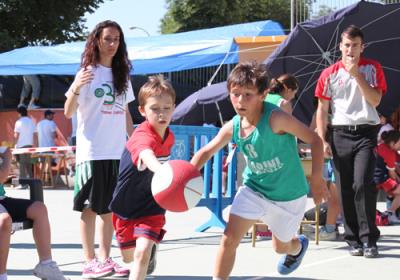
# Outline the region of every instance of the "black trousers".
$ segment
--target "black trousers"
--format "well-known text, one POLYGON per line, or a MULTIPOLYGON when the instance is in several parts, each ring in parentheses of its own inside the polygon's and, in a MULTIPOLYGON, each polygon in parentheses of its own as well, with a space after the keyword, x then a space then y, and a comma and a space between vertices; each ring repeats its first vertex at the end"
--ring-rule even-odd
POLYGON ((352 128, 334 127, 331 142, 334 162, 337 173, 337 181, 339 188, 342 210, 345 226, 345 240, 351 246, 356 246, 366 242, 370 245, 375 245, 380 236, 380 232, 377 227, 375 221, 376 210, 377 190, 373 180, 376 157, 374 153, 374 149, 377 144, 377 134, 379 127, 371 125, 358 128, 352 128))

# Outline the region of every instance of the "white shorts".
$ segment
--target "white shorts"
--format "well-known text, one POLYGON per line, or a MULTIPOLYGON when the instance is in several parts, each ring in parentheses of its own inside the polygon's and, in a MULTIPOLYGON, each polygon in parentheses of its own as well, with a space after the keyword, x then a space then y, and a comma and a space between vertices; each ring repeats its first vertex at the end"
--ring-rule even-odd
POLYGON ((279 201, 273 201, 266 198, 261 194, 254 191, 246 186, 241 186, 238 191, 235 197, 231 207, 230 213, 249 220, 259 220, 265 223, 269 228, 274 236, 283 242, 289 242, 296 234, 304 215, 307 199, 306 195, 294 200, 281 202, 279 201))
POLYGON ((7 209, 2 205, 0 203, 0 214, 4 213, 8 213, 7 209))

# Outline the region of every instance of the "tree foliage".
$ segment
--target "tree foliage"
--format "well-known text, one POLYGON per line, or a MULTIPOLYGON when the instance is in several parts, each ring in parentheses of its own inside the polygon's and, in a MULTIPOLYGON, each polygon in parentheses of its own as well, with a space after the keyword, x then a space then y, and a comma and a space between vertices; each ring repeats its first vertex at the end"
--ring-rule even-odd
POLYGON ((0 0, 0 52, 8 51, 12 49, 29 45, 47 45, 79 40, 83 39, 86 29, 85 23, 86 21, 83 17, 86 12, 93 13, 104 0, 0 0))
POLYGON ((168 11, 161 21, 161 33, 171 33, 189 31, 199 29, 216 27, 221 26, 269 19, 280 22, 286 30, 290 28, 290 0, 211 0, 167 0, 168 11))

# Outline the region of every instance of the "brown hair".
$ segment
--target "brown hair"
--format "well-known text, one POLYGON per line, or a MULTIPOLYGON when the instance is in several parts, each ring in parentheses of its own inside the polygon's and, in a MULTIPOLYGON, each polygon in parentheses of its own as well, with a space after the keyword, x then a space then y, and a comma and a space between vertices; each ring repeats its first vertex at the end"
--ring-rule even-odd
POLYGON ((165 94, 169 95, 172 99, 173 103, 175 103, 176 95, 175 91, 171 84, 168 80, 164 79, 163 75, 156 75, 154 76, 150 76, 148 77, 148 81, 141 87, 138 96, 138 100, 139 106, 143 106, 146 104, 146 100, 150 97, 159 96, 163 94, 165 94))
POLYGON ((299 83, 296 77, 290 74, 282 74, 277 78, 273 78, 270 83, 269 86, 269 93, 276 94, 280 94, 285 89, 285 85, 288 89, 294 90, 293 91, 298 89, 299 87, 299 83))
POLYGON ((260 64, 254 61, 250 62, 246 62, 240 63, 230 72, 227 82, 227 87, 229 92, 233 86, 249 87, 250 86, 256 87, 259 94, 263 94, 267 90, 269 82, 269 75, 266 67, 264 64, 260 64))
POLYGON ((124 35, 122 30, 118 23, 113 21, 107 20, 97 24, 93 30, 89 35, 86 42, 85 49, 81 57, 81 67, 86 69, 89 66, 95 66, 100 60, 99 44, 99 40, 103 30, 110 27, 116 28, 119 32, 120 36, 118 49, 112 61, 112 65, 113 85, 115 89, 117 95, 123 94, 127 90, 128 86, 128 82, 130 82, 129 73, 132 67, 128 57, 126 44, 124 39, 124 35))
POLYGON ((341 38, 342 40, 344 36, 349 36, 347 37, 353 38, 353 39, 358 37, 361 38, 362 44, 364 41, 364 36, 362 30, 358 27, 354 25, 351 25, 346 28, 346 30, 345 28, 341 34, 341 38))

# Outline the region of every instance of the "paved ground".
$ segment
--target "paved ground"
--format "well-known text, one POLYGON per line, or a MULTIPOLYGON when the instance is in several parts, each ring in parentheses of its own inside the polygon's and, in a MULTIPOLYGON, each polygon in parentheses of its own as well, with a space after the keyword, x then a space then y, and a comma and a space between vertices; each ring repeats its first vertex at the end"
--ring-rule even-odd
MULTIPOLYGON (((167 235, 158 252, 158 265, 153 275, 147 279, 166 280, 196 280, 211 279, 215 257, 222 230, 214 228, 204 233, 195 232, 194 229, 208 219, 209 213, 205 207, 193 209, 185 213, 168 213, 167 218, 167 235)), ((353 280, 380 279, 396 279, 399 273, 400 245, 400 226, 381 227, 382 237, 379 243, 381 255, 376 259, 366 259, 362 257, 351 257, 347 252, 347 247, 342 241, 332 242, 321 242, 319 246, 310 241, 309 250, 300 268, 290 276, 290 279, 304 280, 313 279, 349 279, 353 280)), ((83 259, 79 235, 79 215, 71 210, 72 204, 72 190, 45 190, 44 197, 49 210, 52 229, 53 256, 67 276, 73 279, 80 279, 81 268, 83 259)), ((251 247, 250 237, 244 240, 239 248, 236 263, 231 279, 247 279, 252 280, 285 278, 278 275, 276 271, 276 264, 280 256, 273 252, 271 246, 271 241, 258 241, 255 248, 251 247)), ((12 237, 8 267, 9 280, 37 279, 30 272, 37 262, 37 257, 31 231, 16 232, 12 237)), ((7 189, 7 195, 17 197, 28 197, 28 191, 7 189)), ((116 260, 120 261, 118 248, 114 247, 111 254, 116 260)))

